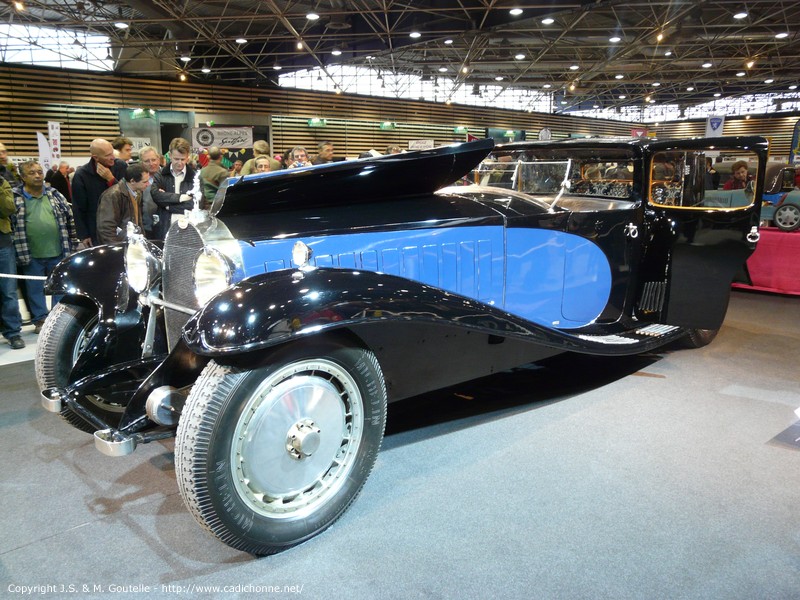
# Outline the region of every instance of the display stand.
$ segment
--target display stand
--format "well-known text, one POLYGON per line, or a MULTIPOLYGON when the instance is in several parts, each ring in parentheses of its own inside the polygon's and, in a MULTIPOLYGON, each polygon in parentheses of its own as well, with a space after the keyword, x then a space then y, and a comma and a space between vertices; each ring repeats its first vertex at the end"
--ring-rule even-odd
POLYGON ((747 261, 747 265, 753 285, 734 283, 733 287, 743 289, 751 289, 785 294, 800 295, 800 230, 792 232, 786 232, 776 228, 760 228, 760 237, 755 251, 747 261))

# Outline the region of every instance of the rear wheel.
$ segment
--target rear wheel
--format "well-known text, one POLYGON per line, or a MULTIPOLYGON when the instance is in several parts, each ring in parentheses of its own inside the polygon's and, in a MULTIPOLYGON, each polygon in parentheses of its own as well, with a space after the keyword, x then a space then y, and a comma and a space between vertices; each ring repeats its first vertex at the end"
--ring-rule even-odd
POLYGON ((680 340, 686 348, 699 348, 707 345, 711 343, 718 333, 720 329, 689 329, 686 336, 680 340))
MULTIPOLYGON (((69 376, 80 355, 84 350, 89 339, 98 322, 98 311, 94 308, 60 302, 50 312, 40 332, 35 359, 35 370, 37 382, 40 390, 55 387, 63 388, 67 386, 69 376)), ((95 396, 86 396, 84 404, 89 410, 111 425, 118 424, 124 411, 124 406, 105 403, 102 398, 95 396)), ((92 434, 96 428, 84 420, 65 405, 60 413, 64 419, 79 430, 92 434)))
POLYGON ((249 371, 210 362, 194 385, 181 415, 175 447, 176 475, 184 502, 197 520, 229 546, 255 554, 271 554, 304 541, 323 531, 341 516, 358 494, 374 465, 382 438, 386 419, 386 389, 377 358, 367 350, 330 343, 296 343, 277 350, 266 365, 249 371))
POLYGON ((793 231, 800 228, 800 207, 793 204, 783 204, 774 211, 773 222, 778 228, 784 231, 793 231))

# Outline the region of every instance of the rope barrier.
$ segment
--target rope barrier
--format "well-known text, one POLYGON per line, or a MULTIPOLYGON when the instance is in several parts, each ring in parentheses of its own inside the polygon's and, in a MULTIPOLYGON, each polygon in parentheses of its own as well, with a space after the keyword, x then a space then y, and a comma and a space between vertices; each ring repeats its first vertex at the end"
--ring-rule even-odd
POLYGON ((0 278, 7 278, 16 279, 39 280, 44 281, 48 278, 45 276, 36 276, 20 275, 16 275, 0 273, 0 278))

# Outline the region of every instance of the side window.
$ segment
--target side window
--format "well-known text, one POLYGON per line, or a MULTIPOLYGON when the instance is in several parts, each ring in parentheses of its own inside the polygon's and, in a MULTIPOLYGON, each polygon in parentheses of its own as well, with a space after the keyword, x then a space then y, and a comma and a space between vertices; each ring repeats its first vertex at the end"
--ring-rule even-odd
POLYGON ((715 173, 708 168, 704 152, 695 150, 660 152, 653 155, 650 166, 650 178, 649 201, 654 205, 704 209, 734 209, 751 205, 754 200, 755 183, 757 176, 757 157, 755 153, 742 151, 731 164, 729 173, 715 173), (720 189, 716 188, 715 176, 721 176, 720 189))
POLYGON ((782 187, 781 191, 785 192, 793 190, 795 187, 795 169, 784 169, 782 173, 783 177, 782 187))

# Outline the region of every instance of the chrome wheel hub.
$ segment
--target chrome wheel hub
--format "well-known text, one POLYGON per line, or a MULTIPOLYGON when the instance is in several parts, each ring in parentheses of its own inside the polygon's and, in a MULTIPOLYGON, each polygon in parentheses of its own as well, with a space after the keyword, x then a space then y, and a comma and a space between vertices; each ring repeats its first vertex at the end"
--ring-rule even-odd
POLYGON ((299 460, 309 457, 320 447, 320 436, 321 430, 309 419, 304 419, 294 424, 289 430, 287 435, 286 448, 292 458, 299 460))

